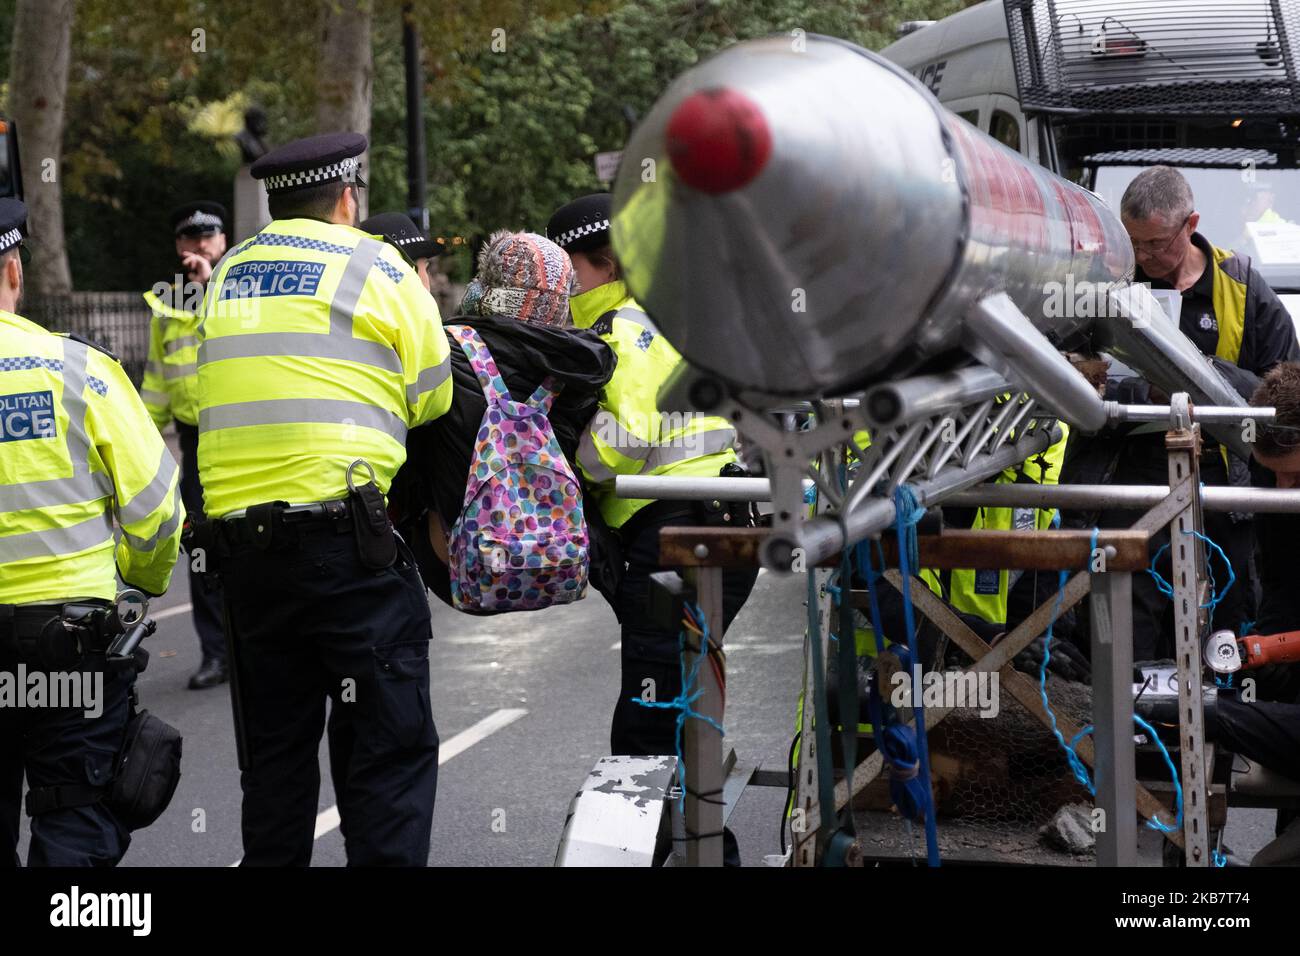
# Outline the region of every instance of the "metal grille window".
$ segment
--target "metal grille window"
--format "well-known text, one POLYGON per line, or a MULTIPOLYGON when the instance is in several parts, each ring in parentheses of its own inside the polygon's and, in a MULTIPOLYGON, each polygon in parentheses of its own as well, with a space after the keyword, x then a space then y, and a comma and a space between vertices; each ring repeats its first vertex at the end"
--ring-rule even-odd
POLYGON ((1300 90, 1295 55, 1300 19, 1300 0, 1181 0, 1176 5, 1162 2, 1117 4, 1112 0, 1004 0, 1013 59, 1023 107, 1052 112, 1144 113, 1148 114, 1261 116, 1300 112, 1300 90))

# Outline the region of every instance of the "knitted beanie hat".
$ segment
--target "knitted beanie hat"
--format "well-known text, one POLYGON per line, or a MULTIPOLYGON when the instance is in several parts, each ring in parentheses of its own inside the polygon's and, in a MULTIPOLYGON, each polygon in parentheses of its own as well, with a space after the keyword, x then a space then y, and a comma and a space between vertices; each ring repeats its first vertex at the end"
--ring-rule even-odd
POLYGON ((531 233, 513 233, 503 230, 492 234, 479 254, 477 273, 462 305, 462 312, 486 315, 506 315, 537 325, 571 325, 568 300, 575 287, 575 273, 567 253, 545 237, 531 233))

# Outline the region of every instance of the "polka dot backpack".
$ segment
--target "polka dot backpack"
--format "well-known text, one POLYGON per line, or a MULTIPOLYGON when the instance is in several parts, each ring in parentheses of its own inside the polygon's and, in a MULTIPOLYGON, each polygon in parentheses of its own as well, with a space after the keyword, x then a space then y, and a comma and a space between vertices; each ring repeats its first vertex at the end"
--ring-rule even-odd
POLYGON ((451 594, 455 608, 472 613, 495 613, 537 609, 582 599, 587 586, 589 569, 588 538, 579 483, 558 442, 547 416, 560 387, 549 375, 525 403, 513 401, 493 359, 478 333, 467 325, 450 327, 481 383, 488 404, 475 442, 462 512, 451 531, 449 542, 451 594))

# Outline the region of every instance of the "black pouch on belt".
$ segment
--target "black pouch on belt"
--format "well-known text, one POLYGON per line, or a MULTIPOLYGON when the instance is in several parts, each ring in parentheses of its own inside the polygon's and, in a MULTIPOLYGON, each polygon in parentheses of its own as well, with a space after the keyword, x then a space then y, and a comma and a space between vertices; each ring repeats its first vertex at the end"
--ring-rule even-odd
POLYGON ((134 713, 128 724, 125 743, 119 756, 111 789, 105 801, 123 824, 132 831, 149 826, 164 812, 170 802, 179 782, 182 750, 182 736, 178 731, 145 709, 134 713))
POLYGON ((384 496, 377 487, 373 470, 366 461, 358 459, 349 466, 347 481, 355 538, 359 557, 363 566, 376 571, 393 566, 397 555, 397 540, 387 512, 384 496), (352 474, 357 465, 364 465, 370 473, 370 481, 363 485, 354 485, 352 474))

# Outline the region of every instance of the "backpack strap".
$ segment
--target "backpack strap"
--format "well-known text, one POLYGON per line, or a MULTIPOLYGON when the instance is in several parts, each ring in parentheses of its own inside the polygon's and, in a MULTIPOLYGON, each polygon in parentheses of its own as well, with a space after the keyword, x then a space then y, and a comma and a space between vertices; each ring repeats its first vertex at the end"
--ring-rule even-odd
POLYGON ((487 347, 475 329, 464 325, 457 325, 447 327, 459 343, 477 377, 490 404, 502 405, 512 401, 509 392, 487 347))
POLYGON ((555 399, 563 389, 565 383, 557 381, 553 376, 546 376, 526 403, 530 406, 538 409, 545 415, 549 416, 552 405, 555 399))

